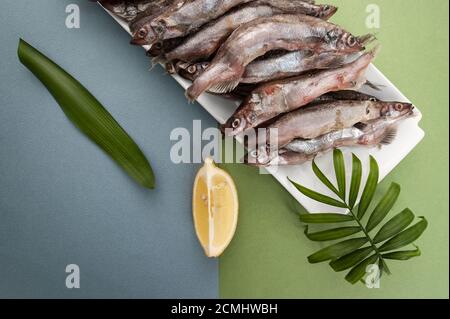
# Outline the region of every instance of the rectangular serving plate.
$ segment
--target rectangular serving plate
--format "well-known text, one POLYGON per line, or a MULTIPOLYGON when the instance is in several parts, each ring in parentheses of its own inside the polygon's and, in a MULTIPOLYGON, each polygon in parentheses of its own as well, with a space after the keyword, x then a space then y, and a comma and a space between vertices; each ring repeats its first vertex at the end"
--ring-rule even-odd
MULTIPOLYGON (((361 159, 363 166, 363 181, 367 178, 370 154, 376 159, 379 165, 380 175, 380 181, 390 173, 418 144, 424 137, 426 133, 418 126, 423 114, 415 107, 415 116, 402 122, 398 126, 397 136, 391 145, 371 148, 363 147, 346 147, 342 148, 345 158, 347 170, 347 183, 351 178, 351 154, 353 153, 361 159)), ((330 212, 330 207, 310 199, 303 195, 290 184, 287 177, 305 186, 324 194, 334 196, 317 178, 313 172, 309 162, 301 165, 272 167, 264 169, 280 182, 293 197, 309 212, 330 212)), ((411 102, 371 63, 366 73, 367 79, 378 86, 380 91, 364 86, 361 91, 385 101, 411 102)), ((232 101, 210 94, 202 94, 197 102, 222 125, 233 114, 238 105, 232 101)), ((327 176, 335 176, 332 161, 332 151, 316 159, 317 164, 327 176)), ((185 90, 191 83, 177 75, 172 76, 185 90)), ((120 25, 125 30, 130 33, 128 25, 105 9, 120 25)), ((149 50, 148 45, 143 48, 149 50)))

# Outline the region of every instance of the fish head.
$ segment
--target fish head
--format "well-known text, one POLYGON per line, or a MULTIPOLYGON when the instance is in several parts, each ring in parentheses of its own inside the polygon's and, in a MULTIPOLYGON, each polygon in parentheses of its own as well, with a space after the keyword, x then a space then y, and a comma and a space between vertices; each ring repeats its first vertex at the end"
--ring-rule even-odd
POLYGON ((222 127, 223 130, 227 136, 235 136, 243 132, 249 127, 248 122, 246 118, 243 114, 238 113, 229 118, 228 120, 222 127))
POLYGON ((334 6, 330 5, 320 5, 320 9, 318 13, 317 17, 322 19, 327 20, 331 17, 337 12, 338 8, 334 6))
POLYGON ((198 62, 200 63, 195 63, 190 65, 186 67, 186 71, 193 76, 194 79, 201 75, 208 67, 209 66, 209 62, 198 62))
POLYGON ((266 147, 261 147, 257 149, 250 150, 246 153, 243 159, 243 162, 248 165, 260 167, 264 166, 268 166, 273 160, 276 157, 277 153, 276 151, 271 152, 270 153, 266 147))
POLYGON ((365 49, 364 42, 360 41, 358 37, 356 37, 350 33, 339 28, 335 28, 327 33, 327 41, 334 45, 335 49, 344 53, 346 52, 349 53, 361 51, 365 49))
POLYGON ((407 115, 412 115, 414 108, 414 107, 411 103, 391 102, 385 102, 381 109, 381 116, 383 116, 389 118, 396 118, 401 117, 407 115))
POLYGON ((131 44, 136 45, 146 45, 153 44, 157 42, 158 38, 152 27, 148 24, 143 24, 145 25, 141 26, 138 30, 133 33, 133 38, 132 36, 131 44))
POLYGON ((261 101, 258 94, 254 93, 249 96, 244 100, 239 108, 235 113, 223 126, 224 130, 228 136, 235 136, 249 129, 257 126, 257 111, 255 110, 261 109, 260 105, 261 101))

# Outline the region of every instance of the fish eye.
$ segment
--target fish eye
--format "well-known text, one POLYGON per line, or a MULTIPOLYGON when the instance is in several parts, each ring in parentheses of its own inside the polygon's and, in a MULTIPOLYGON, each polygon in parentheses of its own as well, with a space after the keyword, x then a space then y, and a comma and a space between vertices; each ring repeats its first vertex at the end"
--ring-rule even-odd
POLYGON ((232 128, 236 129, 237 128, 238 128, 241 122, 239 118, 238 120, 237 118, 233 120, 232 124, 232 128))
POLYGON ((357 43, 357 41, 355 37, 353 36, 349 36, 347 40, 347 44, 351 47, 355 46, 357 43))
POLYGON ((140 30, 139 28, 138 34, 137 32, 138 37, 143 38, 145 38, 147 34, 147 30, 145 28, 141 28, 140 30))
POLYGON ((254 150, 250 152, 250 154, 253 158, 257 158, 258 156, 258 151, 256 150, 254 150))
POLYGON ((329 5, 324 5, 323 8, 324 11, 328 11, 330 9, 329 5))
POLYGON ((397 103, 398 104, 395 104, 394 108, 396 109, 394 110, 401 111, 403 109, 403 105, 399 103, 397 103))
POLYGON ((373 97, 369 99, 369 101, 374 102, 378 101, 377 100, 377 99, 373 97))
POLYGON ((196 72, 197 71, 197 67, 194 65, 192 65, 188 67, 187 70, 188 72, 192 74, 196 72))

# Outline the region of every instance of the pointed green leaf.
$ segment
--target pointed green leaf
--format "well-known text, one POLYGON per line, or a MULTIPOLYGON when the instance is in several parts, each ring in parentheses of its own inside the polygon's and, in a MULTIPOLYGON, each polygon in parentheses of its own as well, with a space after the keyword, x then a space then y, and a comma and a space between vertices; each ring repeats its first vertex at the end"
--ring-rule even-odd
POLYGON ((350 188, 349 201, 349 208, 353 208, 356 202, 359 193, 361 181, 362 171, 362 166, 361 162, 358 157, 354 154, 352 154, 352 175, 350 188))
POLYGON ((311 263, 317 263, 329 260, 334 259, 347 254, 359 248, 363 245, 369 241, 365 236, 360 238, 355 238, 346 240, 332 245, 324 248, 313 254, 308 257, 308 261, 311 263))
POLYGON ((380 273, 380 278, 384 272, 385 273, 389 275, 391 274, 390 269, 389 269, 387 264, 386 263, 381 257, 378 262, 380 273))
POLYGON ((374 254, 361 262, 356 266, 346 275, 345 279, 352 284, 354 284, 361 280, 366 274, 367 270, 367 266, 372 265, 370 264, 375 264, 378 258, 378 254, 374 254))
POLYGON ((381 200, 374 210, 369 219, 366 228, 367 232, 369 232, 377 226, 387 215, 397 200, 400 193, 400 185, 396 183, 392 183, 390 187, 385 195, 381 200))
POLYGON ((325 204, 332 206, 343 208, 347 208, 346 204, 339 201, 335 199, 325 195, 323 195, 296 183, 290 179, 288 178, 291 183, 304 195, 312 199, 325 204))
POLYGON ((87 136, 112 158, 126 172, 135 180, 143 186, 149 188, 154 188, 154 176, 150 164, 140 149, 125 131, 92 94, 75 79, 60 67, 26 42, 20 39, 18 51, 19 60, 42 82, 58 103, 65 114, 79 130, 87 136))
POLYGON ((333 192, 337 195, 340 196, 340 194, 338 190, 336 188, 331 182, 324 174, 317 165, 313 159, 312 166, 313 171, 320 181, 326 186, 333 192))
POLYGON ((350 236, 361 231, 361 227, 357 226, 352 226, 354 227, 344 227, 327 230, 313 233, 308 233, 308 227, 306 227, 305 232, 304 232, 307 238, 313 241, 329 241, 338 239, 350 236))
POLYGON ((387 259, 398 260, 402 260, 402 261, 411 259, 411 258, 420 256, 421 254, 421 252, 419 248, 417 246, 415 250, 402 251, 398 251, 385 254, 382 255, 383 258, 387 259))
POLYGON ((362 196, 359 204, 357 218, 362 219, 370 204, 372 200, 376 190, 378 182, 379 176, 379 170, 378 165, 375 159, 370 155, 370 171, 366 183, 362 196))
POLYGON ((375 244, 386 240, 402 231, 412 223, 414 219, 414 215, 409 209, 405 209, 400 213, 395 216, 386 223, 378 232, 375 236, 373 240, 375 244))
POLYGON ((368 246, 370 247, 361 248, 341 257, 330 262, 330 266, 334 269, 333 270, 337 272, 345 270, 350 268, 361 262, 363 260, 373 251, 373 246, 368 246))
POLYGON ((352 215, 329 213, 318 213, 316 214, 301 214, 300 216, 300 220, 305 223, 314 224, 331 223, 335 223, 346 222, 354 220, 353 216, 352 215))
POLYGON ((413 242, 420 237, 423 232, 424 232, 428 225, 427 221, 424 217, 420 217, 422 220, 393 237, 382 245, 379 249, 380 252, 390 251, 396 249, 403 247, 413 242))
POLYGON ((337 149, 335 149, 333 153, 333 161, 336 179, 338 185, 339 195, 338 195, 344 202, 346 199, 346 182, 345 163, 343 154, 341 150, 337 149))

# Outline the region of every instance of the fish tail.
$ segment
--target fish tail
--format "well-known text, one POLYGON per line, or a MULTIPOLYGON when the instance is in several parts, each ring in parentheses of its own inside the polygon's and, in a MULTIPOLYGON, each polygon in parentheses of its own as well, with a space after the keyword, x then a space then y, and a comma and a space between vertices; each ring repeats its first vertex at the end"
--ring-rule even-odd
POLYGON ((224 64, 216 64, 209 67, 197 78, 195 80, 191 86, 187 89, 186 94, 187 98, 191 101, 195 100, 203 93, 211 89, 213 93, 226 93, 230 92, 239 84, 239 80, 235 80, 233 72, 230 72, 230 67, 224 64))

